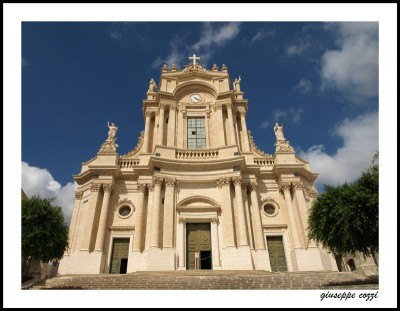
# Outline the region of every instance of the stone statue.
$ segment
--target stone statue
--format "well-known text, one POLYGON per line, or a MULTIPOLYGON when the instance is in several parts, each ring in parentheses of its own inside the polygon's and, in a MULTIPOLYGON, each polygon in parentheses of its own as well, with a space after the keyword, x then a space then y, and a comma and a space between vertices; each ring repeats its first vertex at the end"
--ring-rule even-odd
POLYGON ((241 77, 239 76, 240 77, 235 79, 233 84, 234 88, 235 91, 240 92, 240 87, 241 77))
POLYGON ((153 78, 151 78, 148 91, 151 92, 155 92, 155 91, 157 87, 155 82, 153 78))
POLYGON ((285 140, 283 133, 283 123, 282 126, 279 126, 278 122, 277 124, 276 122, 274 129, 274 130, 277 140, 285 140))
POLYGON ((113 123, 109 124, 109 122, 107 122, 107 124, 109 128, 108 136, 108 140, 113 140, 114 142, 116 134, 116 133, 118 129, 118 127, 113 123))

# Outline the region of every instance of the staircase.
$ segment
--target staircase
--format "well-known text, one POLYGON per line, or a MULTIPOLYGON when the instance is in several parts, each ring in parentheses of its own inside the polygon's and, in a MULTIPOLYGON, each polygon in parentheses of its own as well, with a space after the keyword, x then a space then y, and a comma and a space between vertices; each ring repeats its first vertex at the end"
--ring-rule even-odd
POLYGON ((175 289, 180 290, 189 289, 193 290, 208 289, 216 290, 219 289, 272 289, 276 290, 281 289, 286 289, 293 290, 298 289, 302 290, 309 289, 378 289, 378 276, 370 277, 365 277, 349 272, 276 272, 254 271, 224 271, 202 270, 189 270, 187 271, 164 271, 138 272, 121 275, 104 274, 98 275, 66 275, 49 279, 42 284, 34 286, 30 289, 90 289, 94 290, 127 289, 144 290, 142 289, 156 290, 175 289))

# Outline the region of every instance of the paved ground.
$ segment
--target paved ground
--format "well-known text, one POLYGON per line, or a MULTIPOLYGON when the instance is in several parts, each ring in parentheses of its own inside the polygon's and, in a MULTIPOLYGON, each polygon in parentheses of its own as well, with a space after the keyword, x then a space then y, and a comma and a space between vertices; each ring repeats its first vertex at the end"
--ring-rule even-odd
POLYGON ((53 278, 48 280, 42 284, 34 286, 30 289, 131 289, 140 290, 144 289, 157 290, 171 290, 175 289, 180 290, 199 290, 236 289, 242 290, 247 289, 287 289, 291 290, 332 289, 364 289, 379 290, 378 276, 370 277, 365 277, 349 272, 287 272, 283 273, 259 271, 224 271, 206 270, 196 271, 192 270, 190 271, 146 272, 138 272, 122 275, 112 275, 108 274, 94 275, 69 275, 53 278))

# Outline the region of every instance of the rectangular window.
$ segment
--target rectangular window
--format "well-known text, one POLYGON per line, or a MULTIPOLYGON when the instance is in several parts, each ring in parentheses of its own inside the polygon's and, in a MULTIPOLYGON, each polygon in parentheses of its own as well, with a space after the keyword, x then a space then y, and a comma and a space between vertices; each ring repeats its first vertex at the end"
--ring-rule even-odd
POLYGON ((187 119, 187 143, 188 149, 205 149, 206 147, 205 124, 205 119, 202 117, 198 118, 197 116, 196 118, 192 117, 187 119))

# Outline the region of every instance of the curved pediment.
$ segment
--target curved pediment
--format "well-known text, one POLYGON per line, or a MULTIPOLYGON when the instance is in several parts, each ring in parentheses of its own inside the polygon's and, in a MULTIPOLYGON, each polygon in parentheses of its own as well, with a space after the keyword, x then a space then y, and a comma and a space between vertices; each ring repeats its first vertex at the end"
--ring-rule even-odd
POLYGON ((214 86, 213 86, 208 83, 202 81, 196 80, 192 81, 190 81, 184 82, 177 86, 177 87, 174 91, 173 95, 177 97, 181 97, 184 96, 189 93, 195 91, 203 91, 207 93, 210 93, 211 96, 215 98, 217 97, 217 91, 214 86))
POLYGON ((214 200, 210 198, 202 196, 193 196, 188 198, 187 198, 178 203, 177 208, 180 211, 186 210, 187 211, 194 210, 198 210, 217 211, 220 209, 220 205, 214 200))

